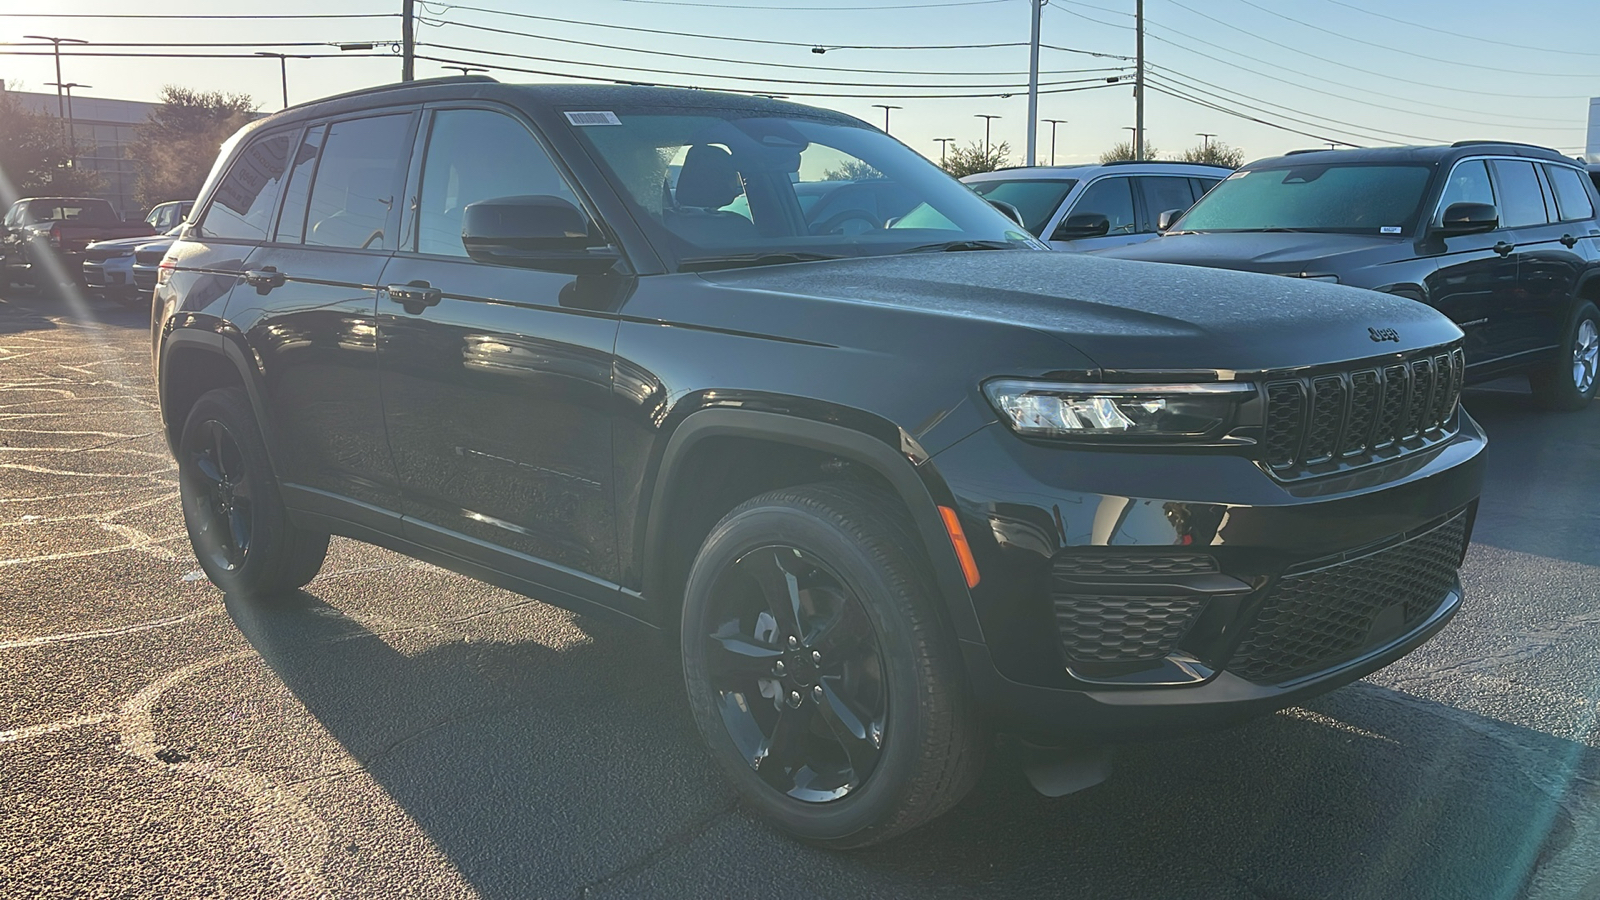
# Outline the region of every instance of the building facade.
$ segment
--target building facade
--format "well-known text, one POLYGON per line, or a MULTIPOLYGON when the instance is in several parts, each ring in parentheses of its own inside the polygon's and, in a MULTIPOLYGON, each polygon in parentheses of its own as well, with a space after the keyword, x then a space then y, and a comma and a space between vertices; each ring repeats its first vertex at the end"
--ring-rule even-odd
MULTIPOLYGON (((75 95, 71 101, 72 147, 75 165, 99 174, 101 183, 97 196, 110 200, 120 214, 138 212, 140 208, 135 199, 137 173, 135 162, 127 157, 126 151, 134 139, 134 126, 143 123, 157 104, 144 102, 108 99, 75 95)), ((56 93, 13 91, 12 95, 22 100, 24 106, 53 118, 59 116, 56 93)), ((0 80, 0 91, 7 90, 0 80)))

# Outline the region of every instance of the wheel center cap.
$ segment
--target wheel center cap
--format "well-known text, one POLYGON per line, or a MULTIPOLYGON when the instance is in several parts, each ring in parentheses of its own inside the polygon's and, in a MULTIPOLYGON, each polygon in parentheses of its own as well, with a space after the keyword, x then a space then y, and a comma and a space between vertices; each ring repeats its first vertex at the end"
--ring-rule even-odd
POLYGON ((796 683, 803 686, 810 686, 818 680, 819 670, 813 659, 811 651, 802 649, 784 656, 788 675, 796 683))

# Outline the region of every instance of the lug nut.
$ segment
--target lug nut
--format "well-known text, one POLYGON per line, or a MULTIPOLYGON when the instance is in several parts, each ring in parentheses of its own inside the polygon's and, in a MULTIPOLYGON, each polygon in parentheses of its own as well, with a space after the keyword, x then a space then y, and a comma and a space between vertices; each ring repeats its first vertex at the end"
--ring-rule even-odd
POLYGON ((815 699, 820 702, 824 696, 824 692, 821 685, 816 685, 812 692, 815 699))
POLYGON ((798 647, 798 641, 797 637, 793 636, 788 636, 788 646, 792 649, 798 647))
POLYGON ((781 660, 774 663, 774 673, 781 676, 785 673, 786 669, 784 664, 781 660))
POLYGON ((813 650, 812 655, 812 662, 820 664, 822 660, 822 656, 820 651, 813 650))
POLYGON ((790 697, 790 702, 792 706, 798 706, 802 701, 802 695, 797 691, 792 691, 790 697))

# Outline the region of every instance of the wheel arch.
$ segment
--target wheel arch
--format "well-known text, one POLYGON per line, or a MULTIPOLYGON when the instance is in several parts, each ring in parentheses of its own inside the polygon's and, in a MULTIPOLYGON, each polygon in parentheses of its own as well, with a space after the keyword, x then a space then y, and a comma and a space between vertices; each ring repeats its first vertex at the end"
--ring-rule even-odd
MULTIPOLYGON (((878 484, 895 496, 906 509, 920 539, 956 638, 981 641, 981 632, 965 579, 937 506, 954 504, 942 479, 928 462, 915 467, 905 453, 876 436, 841 425, 779 413, 731 408, 713 408, 693 412, 677 426, 667 443, 655 471, 645 523, 642 550, 644 594, 656 607, 661 626, 675 627, 687 565, 712 526, 728 509, 719 510, 708 524, 694 522, 695 488, 685 482, 719 449, 740 441, 792 451, 794 458, 829 458, 860 470, 864 480, 878 484)), ((827 479, 823 471, 808 479, 790 477, 765 489, 827 479)), ((712 503, 708 508, 737 506, 748 495, 728 504, 712 503)))
POLYGON ((246 348, 217 331, 194 328, 175 328, 167 334, 161 345, 157 388, 164 433, 170 450, 176 454, 183 426, 195 402, 208 391, 228 387, 244 387, 266 440, 268 456, 274 472, 278 471, 274 457, 268 411, 263 399, 259 373, 249 361, 246 348))

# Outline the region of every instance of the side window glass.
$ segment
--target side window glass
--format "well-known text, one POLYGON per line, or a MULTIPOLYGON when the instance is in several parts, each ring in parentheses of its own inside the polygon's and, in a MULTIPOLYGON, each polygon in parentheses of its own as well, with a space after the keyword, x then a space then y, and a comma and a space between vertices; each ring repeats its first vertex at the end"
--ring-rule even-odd
POLYGON ((372 250, 394 250, 395 242, 393 232, 395 201, 403 174, 411 116, 403 114, 344 121, 329 125, 320 163, 317 167, 308 204, 304 242, 309 245, 372 250))
MULTIPOLYGON (((1433 224, 1441 224, 1446 210, 1452 205, 1459 203, 1477 203, 1493 205, 1497 202, 1490 181, 1487 166, 1484 160, 1468 160, 1460 163, 1452 170, 1440 201, 1433 224)), ((1505 210, 1501 209, 1500 214, 1504 223, 1505 210)))
POLYGON ((276 239, 279 243, 299 243, 303 240, 312 177, 325 132, 326 126, 319 124, 308 130, 293 158, 283 205, 279 220, 276 239))
POLYGON ((1500 198, 1500 217, 1502 227, 1515 227, 1544 224, 1548 221, 1541 187, 1532 163, 1518 160, 1492 160, 1492 167, 1498 194, 1500 198))
POLYGON ((1113 177, 1099 180, 1087 188, 1068 213, 1068 218, 1088 214, 1104 215, 1111 225, 1107 235, 1119 235, 1133 233, 1136 227, 1130 177, 1113 177))
POLYGON ((1193 183, 1196 199, 1203 196, 1222 181, 1220 179, 1202 178, 1197 179, 1193 179, 1193 183))
POLYGON ((1188 178, 1173 177, 1142 176, 1134 179, 1138 184, 1145 203, 1146 221, 1141 223, 1140 232, 1154 232, 1160 213, 1171 209, 1186 210, 1195 200, 1188 178))
POLYGON ((1545 165, 1545 172, 1552 189, 1561 221, 1571 221, 1592 218, 1594 214, 1594 209, 1584 181, 1584 176, 1574 169, 1565 166, 1545 165))
POLYGON ((285 169, 292 140, 292 134, 279 133, 258 138, 248 145, 235 161, 218 188, 202 224, 202 233, 209 237, 260 242, 267 237, 271 214, 285 169))
POLYGON ((418 233, 418 252, 461 257, 468 256, 460 238, 465 207, 479 201, 509 196, 544 195, 560 197, 581 208, 578 197, 567 184, 554 163, 525 126, 506 115, 486 110, 443 110, 434 115, 422 177, 418 233))

